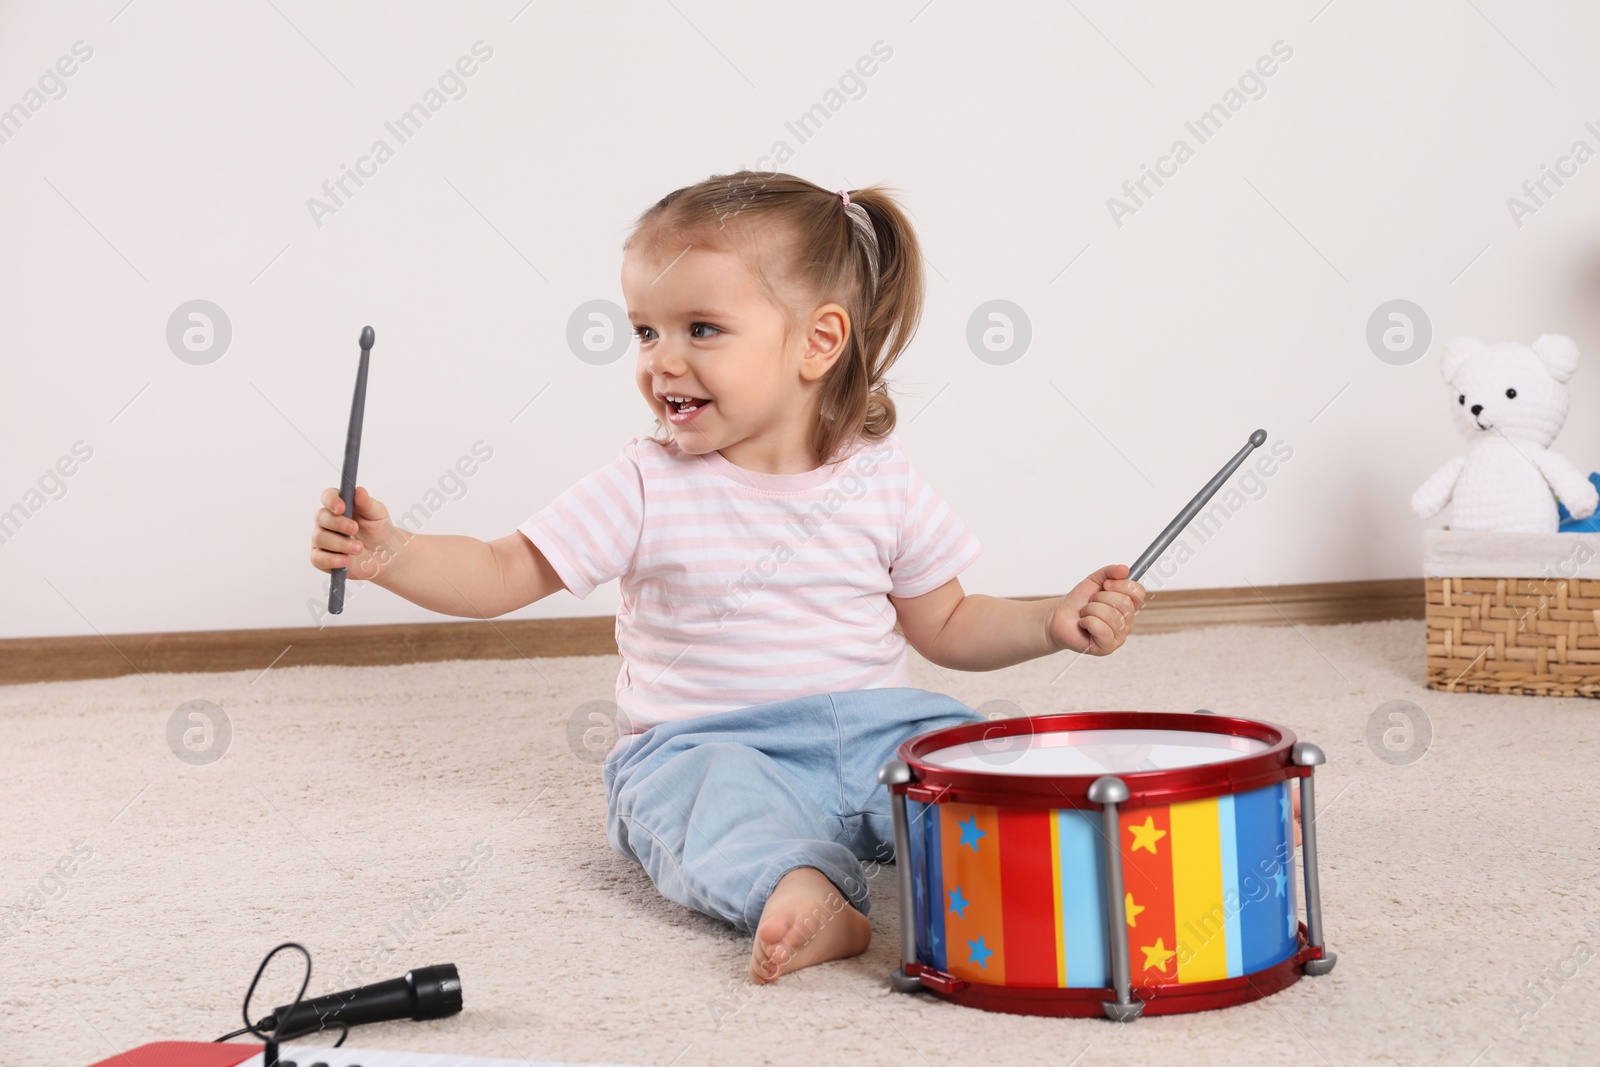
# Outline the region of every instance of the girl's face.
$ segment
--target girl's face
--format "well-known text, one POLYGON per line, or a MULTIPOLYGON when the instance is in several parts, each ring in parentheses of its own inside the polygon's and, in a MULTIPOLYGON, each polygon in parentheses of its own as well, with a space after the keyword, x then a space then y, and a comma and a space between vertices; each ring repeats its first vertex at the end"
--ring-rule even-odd
POLYGON ((848 333, 848 320, 839 304, 826 304, 810 314, 798 336, 785 338, 786 315, 761 291, 760 284, 736 254, 688 246, 679 252, 653 256, 631 249, 623 260, 622 285, 639 347, 636 377, 640 392, 683 450, 696 455, 715 450, 737 465, 773 474, 812 470, 818 461, 809 444, 822 377, 842 352, 848 333))

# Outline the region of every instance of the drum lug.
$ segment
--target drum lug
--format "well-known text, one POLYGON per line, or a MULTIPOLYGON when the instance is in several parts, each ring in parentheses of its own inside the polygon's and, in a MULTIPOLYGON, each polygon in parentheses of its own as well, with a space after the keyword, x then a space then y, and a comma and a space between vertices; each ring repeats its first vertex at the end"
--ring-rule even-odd
POLYGON ((1299 923, 1300 948, 1293 961, 1307 976, 1322 976, 1332 971, 1337 959, 1336 954, 1323 948, 1309 944, 1307 940, 1307 926, 1303 923, 1299 923))
POLYGON ((916 993, 924 991, 927 987, 923 983, 918 975, 907 974, 903 968, 890 972, 889 978, 891 987, 895 992, 904 993, 916 993))
POLYGON ((1330 952, 1325 952, 1320 958, 1307 960, 1303 965, 1303 972, 1309 976, 1322 976, 1330 973, 1333 969, 1337 959, 1336 953, 1330 952))
POLYGON ((897 758, 886 762, 880 769, 878 773, 878 783, 888 786, 905 784, 915 780, 909 765, 897 758))
POLYGON ((1331 971, 1337 956, 1325 949, 1321 916, 1314 790, 1314 768, 1325 763, 1326 757, 1318 746, 1310 742, 1300 741, 1293 746, 1291 757, 1294 764, 1306 772, 1299 782, 1301 805, 1302 842, 1305 890, 1307 941, 1316 958, 1307 960, 1303 966, 1305 975, 1324 976, 1331 971))
POLYGON ((1108 929, 1109 969, 1115 1001, 1102 1003, 1107 1017, 1116 1021, 1130 1021, 1142 1014, 1143 1002, 1132 996, 1127 936, 1121 904, 1124 894, 1118 806, 1129 799, 1131 793, 1123 779, 1110 775, 1097 778, 1089 787, 1087 798, 1102 807, 1102 836, 1104 843, 1104 871, 1108 929))
POLYGON ((899 992, 912 992, 921 988, 913 969, 917 967, 915 907, 913 896, 909 823, 905 787, 916 779, 912 771, 904 761, 895 759, 885 762, 878 774, 879 783, 889 788, 893 823, 893 840, 898 898, 901 911, 900 924, 902 967, 890 975, 891 985, 899 992))

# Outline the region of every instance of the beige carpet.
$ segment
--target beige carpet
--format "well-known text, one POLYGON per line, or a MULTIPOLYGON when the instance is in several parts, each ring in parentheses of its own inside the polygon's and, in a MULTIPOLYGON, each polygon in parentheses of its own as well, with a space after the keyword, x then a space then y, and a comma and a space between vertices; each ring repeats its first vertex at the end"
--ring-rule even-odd
MULTIPOLYGON (((152 1039, 209 1039, 239 1026, 242 994, 264 952, 281 940, 301 940, 314 954, 313 994, 448 960, 460 966, 467 1010, 450 1020, 363 1028, 351 1045, 502 1057, 649 1064, 1165 1063, 1237 1065, 1252 1062, 1498 1064, 1594 1062, 1600 989, 1600 784, 1596 780, 1600 705, 1586 700, 1441 694, 1423 688, 1421 621, 1329 627, 1225 628, 1136 637, 1108 660, 1060 656, 985 675, 948 674, 916 660, 914 682, 970 703, 1010 699, 1027 713, 1106 708, 1211 710, 1282 722, 1328 752, 1319 787, 1324 912, 1337 969, 1252 1005, 1126 1024, 1003 1016, 888 992, 884 978, 899 954, 892 867, 873 881, 875 941, 867 954, 753 988, 744 980, 749 944, 729 928, 661 899, 641 871, 608 848, 599 768, 573 754, 567 725, 575 707, 611 695, 614 657, 421 664, 394 668, 299 668, 0 687, 0 894, 0 1058, 10 1067, 75 1067, 152 1039), (180 761, 166 740, 173 710, 193 699, 221 705, 233 724, 227 755, 205 767, 180 761), (1432 721, 1432 749, 1409 765, 1378 759, 1366 738, 1374 710, 1395 699, 1414 700, 1432 721)), ((257 1015, 292 997, 296 957, 280 957, 257 1002, 257 1015)))

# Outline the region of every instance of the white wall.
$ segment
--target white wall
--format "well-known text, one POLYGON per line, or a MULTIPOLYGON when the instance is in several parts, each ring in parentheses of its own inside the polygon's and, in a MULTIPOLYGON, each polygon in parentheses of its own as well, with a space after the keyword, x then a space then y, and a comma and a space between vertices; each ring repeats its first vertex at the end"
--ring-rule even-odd
MULTIPOLYGON (((897 377, 911 455, 987 545, 965 586, 999 595, 1059 592, 1099 564, 1131 560, 1258 425, 1294 454, 1175 574, 1147 585, 1184 588, 1417 576, 1422 525, 1407 509, 1413 488, 1459 449, 1437 373, 1439 343, 1463 332, 1496 341, 1564 331, 1587 353, 1560 448, 1586 471, 1600 467, 1600 160, 1587 163, 1519 227, 1506 200, 1580 140, 1600 148, 1600 12, 1591 6, 1353 0, 1193 5, 903 2, 754 4, 718 0, 452 3, 30 3, 0 4, 0 107, 39 105, 0 147, 0 510, 23 504, 27 519, 0 543, 0 637, 307 625, 326 581, 306 560, 318 491, 336 482, 361 325, 377 328, 360 480, 397 511, 416 503, 480 439, 495 453, 423 530, 499 537, 650 424, 631 382, 632 351, 605 367, 580 362, 565 341, 568 315, 593 298, 621 302, 618 249, 630 219, 669 189, 793 148, 783 167, 831 188, 887 181, 903 190, 931 266, 926 320, 897 377), (1403 367, 1380 362, 1364 340, 1372 310, 1398 297, 1422 306, 1436 335, 1424 358, 1403 367), (965 342, 969 315, 989 299, 1014 301, 1032 321, 1032 347, 1008 366, 980 362, 965 342), (166 343, 168 317, 196 297, 219 304, 233 326, 231 347, 208 366, 181 362, 166 343), (405 145, 384 129, 480 40, 494 53, 405 145), (1281 40, 1293 53, 1205 144, 1185 128, 1281 40), (785 129, 878 42, 893 53, 805 144, 785 129), (1195 154, 1119 227, 1106 202, 1181 137, 1195 154), (314 222, 306 201, 383 138, 396 152, 336 213, 314 222), (28 93, 80 40, 91 50, 56 100, 28 93), (28 493, 78 441, 93 451, 52 498, 28 493)), ((379 589, 358 587, 338 625, 439 619, 379 589)), ((582 602, 562 593, 523 615, 603 614, 615 608, 614 584, 582 602)))

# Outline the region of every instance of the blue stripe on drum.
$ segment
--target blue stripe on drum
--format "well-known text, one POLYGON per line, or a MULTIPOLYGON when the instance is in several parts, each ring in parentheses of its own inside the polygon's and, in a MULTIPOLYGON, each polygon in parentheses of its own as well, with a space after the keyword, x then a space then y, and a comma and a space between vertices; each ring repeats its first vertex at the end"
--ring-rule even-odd
POLYGON ((1234 806, 1240 904, 1238 920, 1241 936, 1241 963, 1244 973, 1252 973, 1274 965, 1291 955, 1298 946, 1291 932, 1294 914, 1292 838, 1286 838, 1287 822, 1280 808, 1289 798, 1281 785, 1275 784, 1234 796, 1234 806))
MULTIPOLYGON (((1061 809, 1056 812, 1058 833, 1062 939, 1066 962, 1066 986, 1104 988, 1110 985, 1107 939, 1107 914, 1104 889, 1103 860, 1099 811, 1061 809)), ((1117 902, 1116 911, 1119 918, 1125 913, 1121 902, 1117 902)))
POLYGON ((916 959, 925 964, 931 964, 928 952, 928 882, 925 873, 927 869, 923 822, 927 815, 925 805, 908 799, 906 803, 907 833, 909 852, 907 857, 895 856, 896 864, 908 863, 911 871, 910 882, 913 894, 912 910, 915 935, 916 959))
POLYGON ((924 808, 923 828, 924 844, 928 859, 925 868, 929 890, 929 952, 925 962, 942 972, 948 973, 945 937, 945 910, 948 906, 943 884, 943 865, 940 826, 940 804, 926 804, 924 808))
POLYGON ((1242 963, 1242 945, 1239 914, 1240 902, 1236 818, 1233 794, 1218 796, 1218 810, 1220 865, 1222 879, 1225 945, 1226 951, 1226 972, 1228 977, 1237 977, 1244 973, 1242 963))
MULTIPOLYGON (((1297 880, 1295 867, 1292 860, 1288 866, 1288 879, 1286 893, 1288 903, 1286 920, 1289 938, 1295 949, 1298 949, 1298 919, 1296 889, 1297 880)), ((1299 786, 1299 779, 1289 779, 1284 782, 1285 802, 1280 808, 1286 815, 1283 829, 1284 840, 1292 846, 1293 838, 1293 795, 1299 786)))

